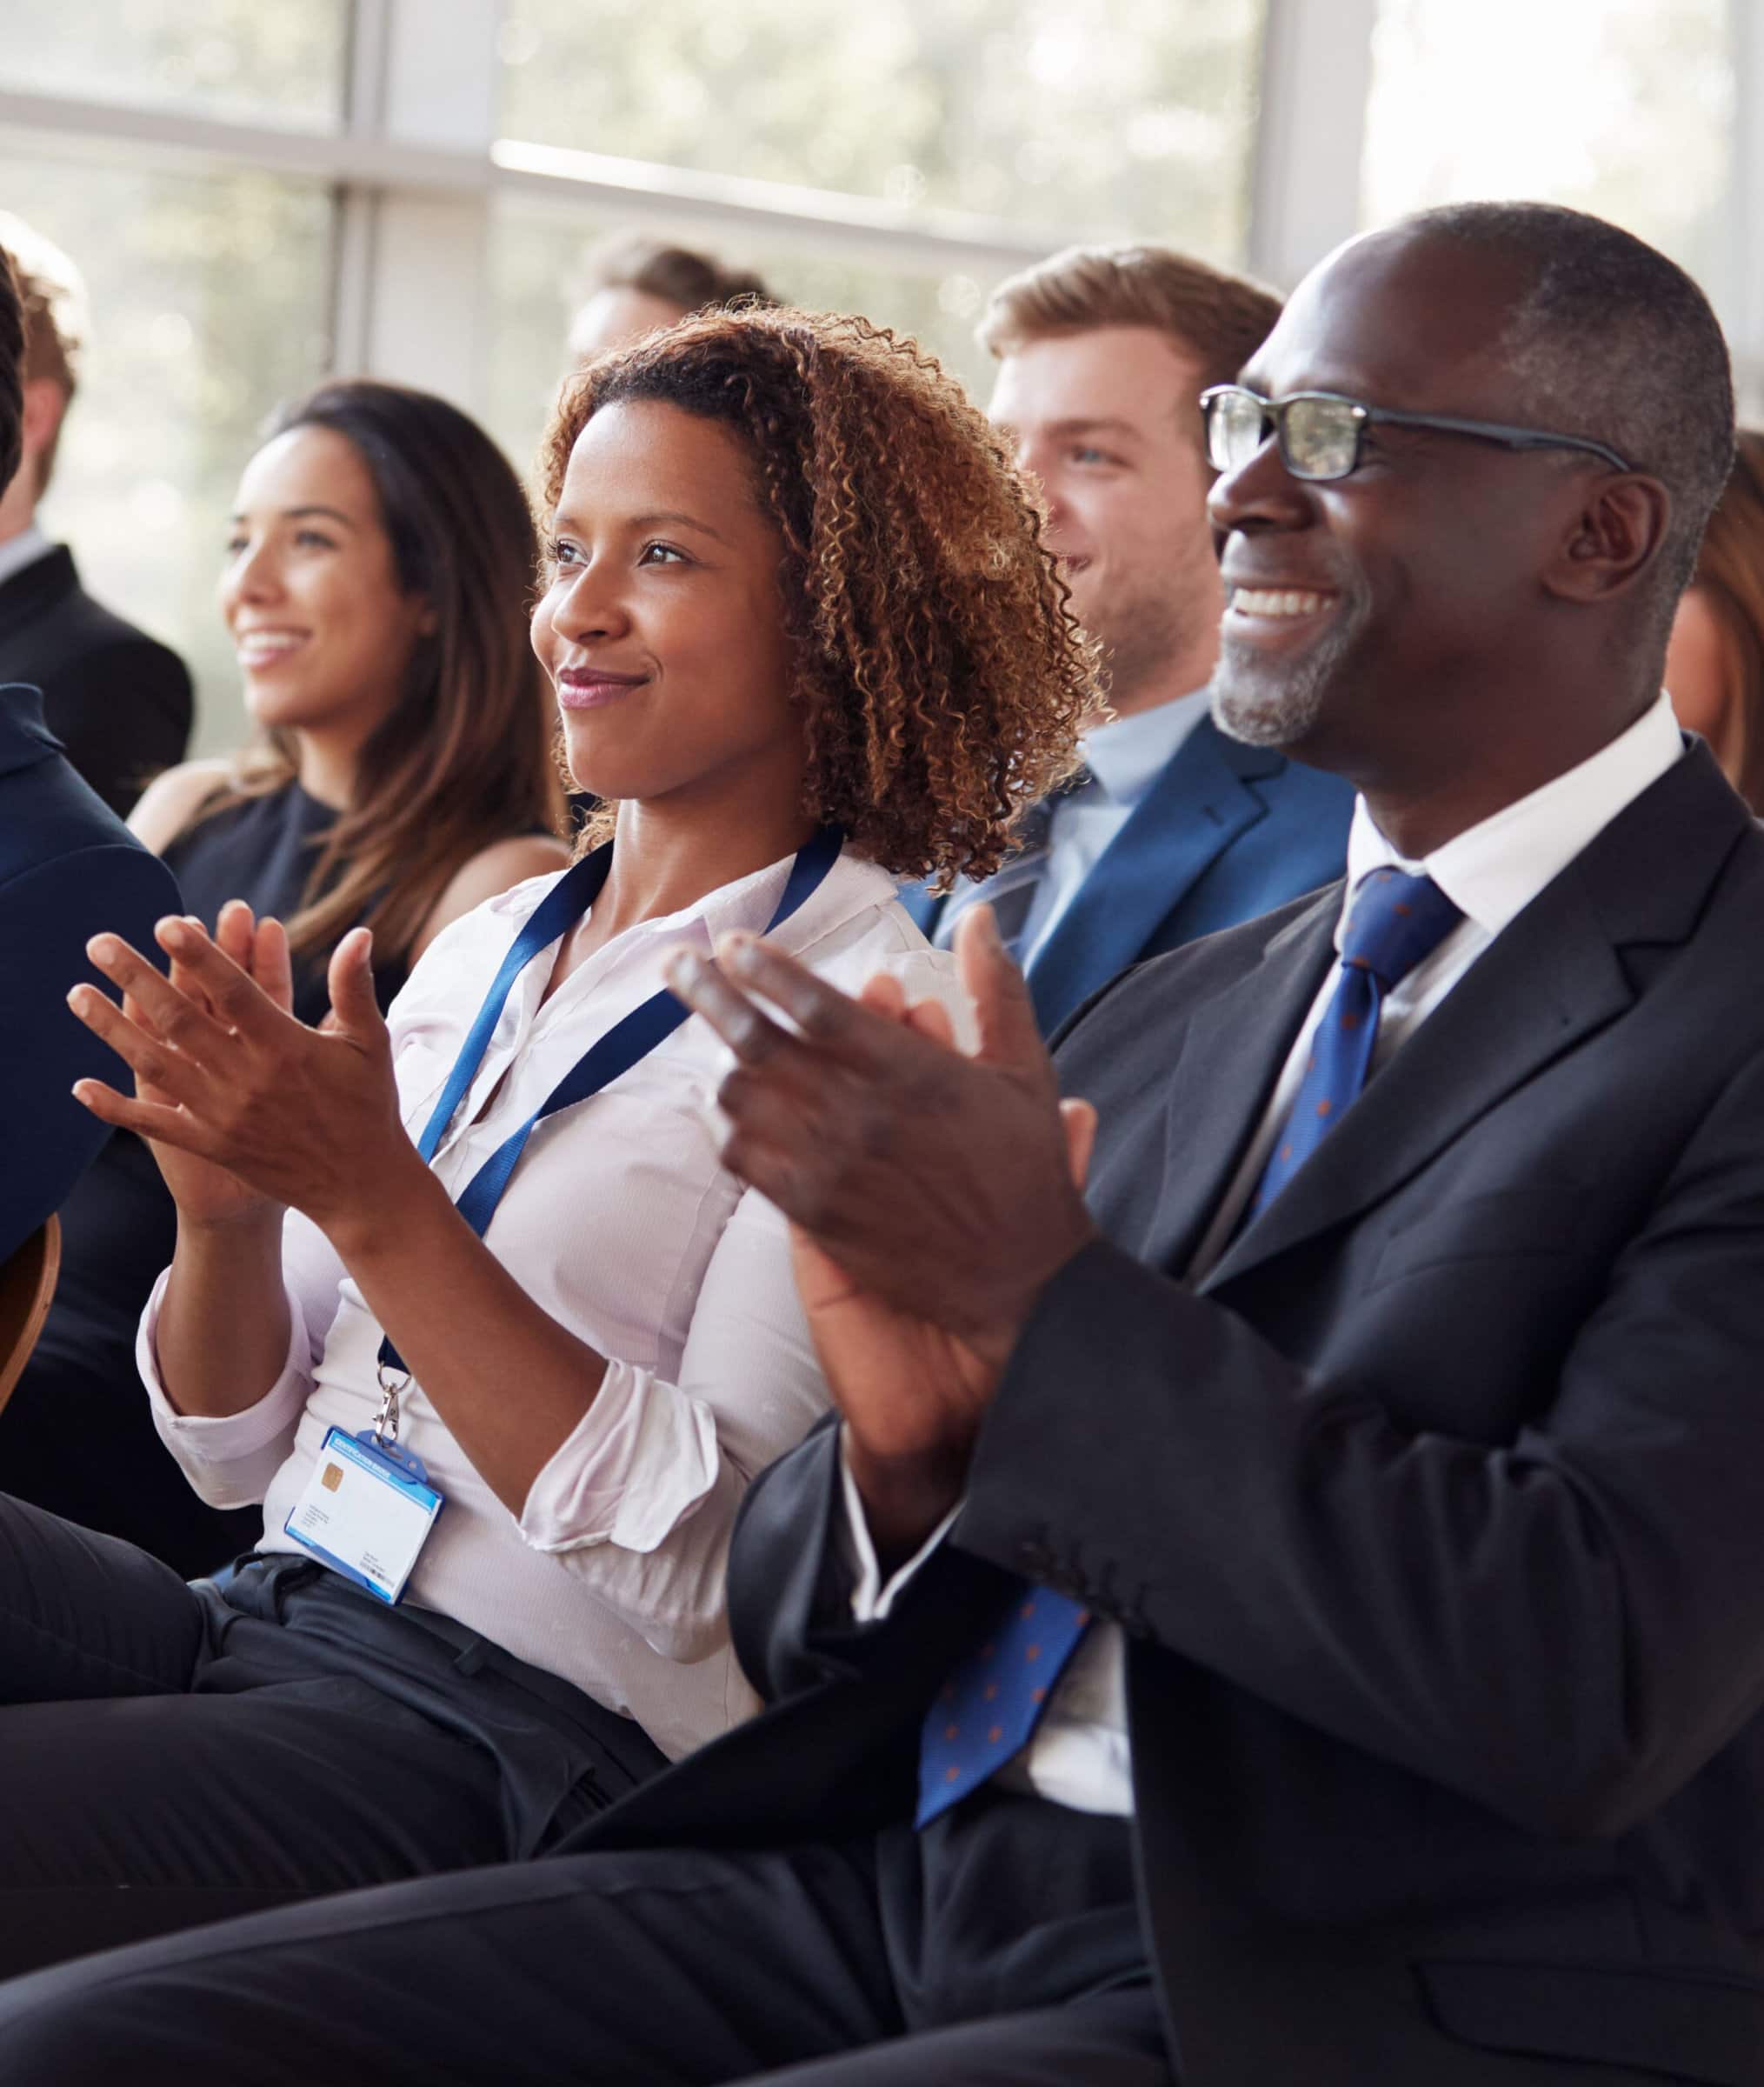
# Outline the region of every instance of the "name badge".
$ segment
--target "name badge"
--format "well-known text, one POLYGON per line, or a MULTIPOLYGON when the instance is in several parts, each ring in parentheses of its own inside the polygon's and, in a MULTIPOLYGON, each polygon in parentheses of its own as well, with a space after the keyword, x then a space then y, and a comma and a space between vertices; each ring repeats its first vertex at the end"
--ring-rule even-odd
POLYGON ((398 1602, 445 1497, 429 1485, 425 1468, 411 1452, 358 1437, 338 1426, 330 1428, 309 1481, 283 1526, 287 1534, 327 1564, 389 1605, 398 1602))

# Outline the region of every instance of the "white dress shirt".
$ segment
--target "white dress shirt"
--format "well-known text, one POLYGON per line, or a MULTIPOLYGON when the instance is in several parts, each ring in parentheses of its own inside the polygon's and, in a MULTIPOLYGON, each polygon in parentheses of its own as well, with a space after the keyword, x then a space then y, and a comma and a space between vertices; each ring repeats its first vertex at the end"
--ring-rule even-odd
MULTIPOLYGON (((1112 719, 1088 733, 1079 748, 1088 774, 1084 782, 1054 797, 1045 850, 1022 860, 1020 873, 1037 881, 1016 944, 1025 968, 1033 963, 1086 881, 1208 709, 1210 690, 1202 689, 1138 713, 1112 719)), ((970 903, 998 895, 1002 879, 1015 880, 1017 868, 1008 862, 994 878, 975 884, 959 879, 937 927, 937 942, 947 948, 955 923, 970 903)))
POLYGON ((3 585, 16 575, 50 553, 55 547, 33 521, 17 535, 0 543, 0 585, 3 585))
MULTIPOLYGON (((1346 896, 1334 939, 1341 950, 1355 890, 1370 870, 1392 864, 1410 875, 1428 875, 1465 916, 1428 957, 1383 997, 1373 1068, 1387 1061, 1441 1003, 1494 937, 1619 814, 1681 757, 1684 743, 1665 693, 1638 721, 1590 758, 1461 834, 1419 863, 1401 858, 1375 825, 1362 798, 1356 802, 1348 843, 1346 896)), ((998 1772, 997 1781, 1082 1810, 1125 1816, 1133 1810, 1122 1635, 1118 1626, 1099 1621, 1081 1640, 1028 1747, 998 1772)), ((1203 1278, 1231 1241, 1303 1078, 1311 1037, 1336 989, 1338 971, 1328 974, 1283 1064, 1248 1148, 1187 1274, 1191 1284, 1203 1278)), ((955 1510, 919 1553, 883 1586, 855 1483, 844 1471, 845 1522, 857 1577, 852 1604, 857 1621, 879 1619, 956 1518, 955 1510)))
MULTIPOLYGON (((538 1305, 609 1361, 603 1384, 582 1418, 537 1477, 517 1517, 497 1499, 414 1381, 401 1399, 401 1442, 419 1454, 447 1503, 415 1567, 406 1600, 446 1615, 637 1721, 670 1758, 710 1739, 757 1706, 729 1645, 723 1577, 734 1512, 751 1477, 800 1439, 828 1403, 791 1273, 782 1217, 721 1166, 714 1095, 729 1058, 707 1023, 695 1017, 599 1095, 537 1125, 486 1233, 486 1244, 538 1305)), ((299 1551, 283 1529, 330 1425, 359 1431, 377 1411, 376 1357, 383 1330, 321 1231, 290 1212, 283 1251, 292 1330, 285 1368, 256 1404, 225 1417, 178 1414, 157 1380, 154 1339, 164 1277, 144 1313, 137 1355, 160 1435, 202 1497, 217 1507, 265 1503, 264 1551, 299 1551)), ((454 1195, 597 1038, 660 987, 666 955, 682 945, 706 953, 726 930, 764 928, 791 867, 783 860, 676 914, 636 925, 591 955, 541 1004, 552 962, 542 953, 516 981, 474 1082, 432 1164, 454 1195)), ((402 1117, 414 1137, 423 1126, 487 988, 519 929, 562 872, 521 883, 448 928, 423 957, 389 1014, 402 1117)), ((931 949, 895 899, 895 879, 848 851, 774 940, 848 992, 885 969, 967 1020, 951 958, 931 949)))

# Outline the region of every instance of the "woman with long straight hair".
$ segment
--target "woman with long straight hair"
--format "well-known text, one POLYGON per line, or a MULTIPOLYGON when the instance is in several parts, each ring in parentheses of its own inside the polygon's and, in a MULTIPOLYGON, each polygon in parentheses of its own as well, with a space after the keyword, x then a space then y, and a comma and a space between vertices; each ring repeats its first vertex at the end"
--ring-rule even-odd
POLYGON ((179 1204, 175 1255, 143 1319, 139 1357, 156 1425, 194 1484, 215 1502, 264 1504, 258 1550, 213 1582, 188 1587, 138 1552, 0 1498, 0 1968, 286 1897, 547 1851, 596 1809, 757 1707, 730 1644, 723 1576, 733 1523, 751 1479, 820 1419, 828 1404, 780 1213, 724 1167, 716 1116, 722 1048, 663 986, 668 961, 736 929, 762 934, 835 984, 962 1025, 952 957, 931 950, 895 897, 898 879, 990 870, 1010 843, 1013 817, 1068 773, 1095 673, 1034 506, 995 433, 935 364, 859 321, 772 312, 704 315, 594 363, 569 383, 544 450, 545 582, 532 623, 576 781, 602 802, 598 830, 573 866, 480 905, 434 942, 384 1020, 369 986, 372 936, 354 930, 330 960, 331 1027, 316 1031, 289 1013, 283 931, 230 907, 214 938, 185 921, 161 923, 170 977, 111 936, 92 951, 133 1009, 80 991, 73 1009, 134 1070, 136 1096, 88 1080, 76 1092, 96 1114, 157 1141, 179 1204))
MULTIPOLYGON (((327 1011, 325 968, 336 943, 357 923, 374 931, 376 991, 388 1006, 415 959, 447 923, 487 897, 563 861, 549 695, 529 644, 525 607, 538 550, 526 498, 511 468, 477 425, 439 397, 367 382, 329 383, 279 414, 245 470, 229 529, 219 597, 259 736, 235 757, 190 762, 157 778, 130 823, 177 875, 186 911, 212 930, 230 898, 287 921, 293 1010, 315 1024, 327 1011)), ((0 1423, 0 1484, 72 1521, 131 1539, 189 1575, 219 1566, 257 1536, 258 1519, 204 1504, 160 1447, 141 1401, 133 1350, 141 1310, 176 1241, 176 1209, 148 1147, 123 1131, 112 1137, 63 1210, 63 1258, 56 1303, 31 1362, 0 1423)))

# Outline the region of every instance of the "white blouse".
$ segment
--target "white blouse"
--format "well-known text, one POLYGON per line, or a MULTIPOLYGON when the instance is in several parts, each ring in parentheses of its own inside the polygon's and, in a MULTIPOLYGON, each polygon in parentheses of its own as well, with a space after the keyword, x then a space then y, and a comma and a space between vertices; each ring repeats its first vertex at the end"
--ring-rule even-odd
MULTIPOLYGON (((518 1519, 491 1492, 414 1381, 402 1396, 400 1441, 420 1457, 447 1503, 417 1562, 404 1598, 448 1616, 639 1722, 665 1754, 676 1758, 750 1713, 758 1702, 730 1650, 724 1606, 725 1560, 735 1511, 750 1478, 801 1438, 828 1402, 791 1275, 783 1218, 720 1164, 715 1092, 729 1058, 705 1022, 695 1017, 600 1094, 538 1124, 485 1234, 486 1244, 540 1306, 609 1361, 603 1384, 582 1420, 536 1479, 518 1519)), ((359 1431, 377 1411, 376 1354, 383 1332, 322 1232, 290 1211, 283 1250, 292 1332, 284 1370, 254 1405, 223 1417, 178 1414, 158 1381, 154 1337, 165 1277, 144 1311, 136 1355, 160 1435, 199 1495, 216 1507, 264 1502, 263 1551, 299 1551, 283 1528, 330 1425, 359 1431)), ((595 952, 541 1005, 551 963, 543 953, 516 980, 473 1084, 432 1164, 455 1196, 592 1044, 659 987, 666 954, 682 945, 706 953, 726 930, 765 927, 792 866, 787 858, 667 917, 639 923, 595 952)), ((425 1124, 486 990, 521 925, 556 882, 556 875, 523 883, 437 936, 389 1012, 401 1114, 414 1137, 425 1124)), ((893 878, 848 850, 774 940, 839 988, 854 992, 882 969, 899 976, 912 998, 939 998, 968 1025, 950 957, 933 950, 895 900, 893 878)))

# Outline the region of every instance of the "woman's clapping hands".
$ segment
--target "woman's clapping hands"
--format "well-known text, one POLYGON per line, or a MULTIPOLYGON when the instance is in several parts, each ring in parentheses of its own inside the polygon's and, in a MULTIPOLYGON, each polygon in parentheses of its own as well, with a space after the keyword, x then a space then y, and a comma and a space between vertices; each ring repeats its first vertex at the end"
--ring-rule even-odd
POLYGON ((279 922, 253 922, 249 908, 236 901, 223 912, 212 939, 196 920, 173 916, 159 923, 155 936, 172 962, 169 978, 116 936, 99 936, 88 946, 92 963, 125 993, 121 1010, 94 987, 80 985, 69 997, 73 1013, 122 1057, 136 1077, 133 1099, 101 1082, 83 1079, 72 1091, 95 1116, 150 1140, 186 1221, 208 1227, 243 1222, 290 1204, 327 1230, 378 1203, 402 1167, 422 1167, 399 1117, 388 1033, 374 993, 370 934, 357 928, 336 946, 328 972, 333 1010, 322 1029, 311 1029, 293 1017, 287 942, 279 922))

